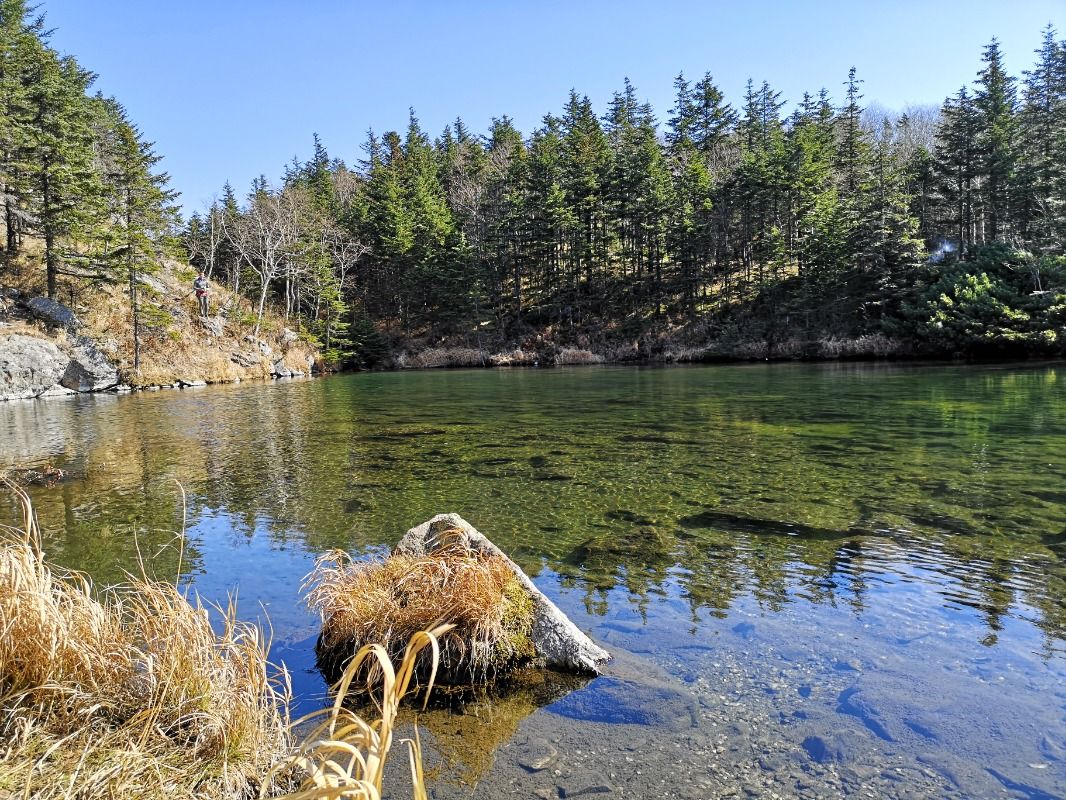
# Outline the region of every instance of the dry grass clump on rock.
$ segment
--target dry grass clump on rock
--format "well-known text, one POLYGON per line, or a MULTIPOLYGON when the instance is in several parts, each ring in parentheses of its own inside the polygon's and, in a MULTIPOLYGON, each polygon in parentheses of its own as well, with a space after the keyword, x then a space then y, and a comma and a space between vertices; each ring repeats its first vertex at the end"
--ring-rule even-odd
POLYGON ((310 604, 322 615, 322 630, 316 650, 320 667, 328 679, 333 681, 356 651, 367 643, 380 643, 392 659, 399 659, 410 636, 445 620, 454 626, 440 637, 440 683, 459 685, 482 683, 515 668, 535 656, 531 638, 534 603, 504 557, 482 555, 457 545, 428 556, 393 555, 381 561, 354 563, 346 553, 335 551, 321 556, 308 579, 310 604))
MULTIPOLYGON (((424 697, 427 703, 434 683, 439 656, 439 639, 453 627, 445 624, 414 634, 407 643, 396 666, 382 645, 368 643, 356 653, 333 688, 335 698, 332 706, 309 715, 293 724, 298 726, 320 717, 326 718, 308 732, 298 750, 274 769, 276 775, 295 768, 303 775, 299 789, 282 800, 334 800, 339 797, 354 800, 380 800, 385 762, 391 749, 400 703, 408 693, 420 662, 428 668, 424 697), (370 693, 377 710, 379 718, 370 724, 343 705, 354 687, 355 691, 370 693), (356 678, 365 675, 365 684, 360 685, 356 678), (419 657, 428 648, 428 659, 419 657)), ((418 730, 415 726, 413 739, 401 740, 409 745, 412 800, 428 800, 418 730)))
POLYGON ((288 682, 285 673, 274 674, 267 663, 267 639, 258 627, 237 621, 233 605, 223 611, 217 631, 212 628, 207 608, 190 602, 174 585, 147 581, 94 590, 86 576, 56 570, 43 561, 38 530, 26 495, 16 489, 26 515, 22 531, 3 529, 0 544, 0 745, 0 794, 40 798, 190 797, 213 798, 248 797, 262 789, 285 790, 285 772, 271 773, 276 785, 263 786, 261 780, 290 748, 287 712, 288 682))

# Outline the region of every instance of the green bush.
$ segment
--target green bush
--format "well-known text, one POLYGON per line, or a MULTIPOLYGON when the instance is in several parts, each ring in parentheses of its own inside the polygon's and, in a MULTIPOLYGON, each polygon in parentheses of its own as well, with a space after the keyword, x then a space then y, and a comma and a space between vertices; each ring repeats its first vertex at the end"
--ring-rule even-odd
POLYGON ((996 243, 975 250, 967 260, 938 267, 929 277, 916 303, 905 308, 905 314, 913 327, 913 335, 933 349, 963 355, 1060 354, 1066 341, 1066 298, 1061 287, 1064 271, 1062 258, 1034 258, 1031 254, 996 243), (1045 288, 1057 282, 1061 285, 1056 289, 1045 288))

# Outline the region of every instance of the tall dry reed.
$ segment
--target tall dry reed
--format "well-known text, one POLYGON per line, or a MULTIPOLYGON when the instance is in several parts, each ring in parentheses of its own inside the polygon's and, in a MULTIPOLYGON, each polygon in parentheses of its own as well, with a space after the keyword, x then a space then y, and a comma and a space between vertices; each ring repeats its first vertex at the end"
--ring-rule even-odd
POLYGON ((212 628, 209 610, 171 584, 138 580, 121 587, 94 588, 87 577, 48 565, 43 558, 40 535, 27 494, 10 484, 23 507, 22 529, 4 528, 0 534, 0 708, 4 721, 0 731, 0 792, 37 798, 90 798, 189 796, 226 798, 253 795, 261 789, 261 776, 268 774, 284 789, 284 775, 270 770, 291 748, 288 724, 288 676, 267 664, 268 639, 258 626, 238 621, 234 604, 219 610, 218 631, 212 628))

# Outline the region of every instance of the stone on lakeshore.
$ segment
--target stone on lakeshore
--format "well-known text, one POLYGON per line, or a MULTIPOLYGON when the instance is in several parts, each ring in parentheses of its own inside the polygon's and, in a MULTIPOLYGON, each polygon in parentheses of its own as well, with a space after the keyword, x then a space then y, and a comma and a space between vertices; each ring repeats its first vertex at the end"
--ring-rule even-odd
POLYGON ((67 365, 60 382, 65 387, 76 392, 90 392, 101 391, 117 385, 119 379, 117 369, 97 348, 94 342, 86 336, 76 336, 71 349, 71 359, 67 365))
POLYGON ((0 335, 0 400, 23 399, 69 393, 68 389, 61 386, 60 381, 70 360, 54 343, 34 337, 21 334, 0 335))
POLYGON ((590 673, 599 674, 601 665, 610 659, 610 654, 595 644, 549 599, 534 585, 530 578, 493 543, 457 514, 440 514, 408 531, 393 550, 394 554, 417 556, 431 555, 439 550, 456 546, 455 529, 461 530, 461 543, 470 550, 486 555, 498 556, 507 562, 519 582, 533 600, 534 616, 531 638, 540 665, 590 673), (446 538, 439 535, 448 532, 446 538))
POLYGON ((225 320, 220 316, 212 317, 199 317, 200 322, 209 335, 216 338, 221 337, 224 333, 224 328, 225 320))
POLYGON ((50 326, 73 331, 80 326, 80 322, 72 310, 66 306, 48 297, 39 296, 31 299, 24 304, 32 316, 44 322, 50 326))
POLYGON ((292 371, 280 360, 273 364, 272 373, 279 378, 287 378, 292 377, 292 371))
POLYGON ((299 337, 298 333, 288 328, 283 328, 281 334, 280 340, 282 345, 287 346, 296 342, 299 337))
POLYGON ((257 366, 260 362, 260 357, 252 353, 240 351, 233 351, 230 356, 231 361, 239 366, 246 368, 251 368, 257 366))

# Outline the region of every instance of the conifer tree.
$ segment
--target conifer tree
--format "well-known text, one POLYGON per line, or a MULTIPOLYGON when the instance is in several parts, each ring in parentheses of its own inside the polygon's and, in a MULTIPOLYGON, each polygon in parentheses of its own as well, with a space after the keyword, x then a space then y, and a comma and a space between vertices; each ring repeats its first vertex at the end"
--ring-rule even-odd
POLYGON ((27 131, 28 149, 27 179, 34 192, 31 202, 36 228, 44 239, 48 297, 55 297, 56 281, 63 258, 63 239, 82 237, 98 218, 101 195, 100 177, 94 166, 94 141, 90 108, 84 94, 95 78, 92 74, 83 70, 72 57, 61 58, 51 50, 45 49, 31 71, 28 99, 32 112, 27 131))
POLYGON ((0 192, 3 198, 6 233, 6 249, 9 254, 17 252, 19 244, 18 232, 29 222, 27 209, 31 187, 28 183, 28 159, 30 155, 29 129, 33 113, 29 92, 30 82, 37 63, 45 54, 40 39, 43 34, 43 17, 31 18, 25 0, 0 0, 0 192))
POLYGON ((998 41, 994 39, 986 46, 983 58, 985 65, 979 76, 978 86, 974 96, 974 104, 977 114, 977 147, 980 160, 979 168, 984 180, 983 199, 984 216, 987 221, 986 237, 994 242, 1008 232, 1016 156, 1017 124, 1016 117, 1017 105, 1015 79, 1006 73, 998 41))
POLYGON ((1037 51, 1038 60, 1033 69, 1025 72, 1022 107, 1018 119, 1019 163, 1015 215, 1021 239, 1033 243, 1038 251, 1053 252, 1060 241, 1066 221, 1066 196, 1062 191, 1066 177, 1066 58, 1063 49, 1056 40, 1054 28, 1049 25, 1045 30, 1041 46, 1037 51))
POLYGON ((946 100, 941 112, 942 122, 938 132, 934 157, 939 186, 939 198, 950 218, 954 220, 954 234, 961 252, 977 242, 976 186, 979 172, 978 132, 979 122, 976 109, 968 91, 964 86, 954 97, 946 100))
POLYGON ((142 310, 139 300, 140 275, 158 270, 177 219, 177 210, 172 204, 177 194, 166 187, 170 176, 154 169, 161 159, 128 118, 124 110, 116 101, 108 100, 106 104, 111 130, 107 141, 109 170, 106 179, 111 235, 116 245, 109 253, 115 265, 126 278, 131 306, 134 344, 133 364, 135 371, 140 369, 140 333, 142 321, 142 310))

